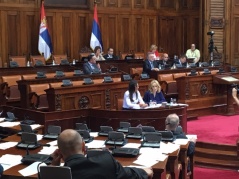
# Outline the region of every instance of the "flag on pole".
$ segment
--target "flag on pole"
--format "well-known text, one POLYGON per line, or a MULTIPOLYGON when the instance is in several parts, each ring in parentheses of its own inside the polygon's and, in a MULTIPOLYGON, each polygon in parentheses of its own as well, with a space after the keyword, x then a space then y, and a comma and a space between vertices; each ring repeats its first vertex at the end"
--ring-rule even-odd
POLYGON ((48 31, 46 19, 44 7, 44 5, 42 1, 41 14, 41 20, 39 34, 38 49, 40 54, 44 54, 44 57, 46 60, 50 58, 52 53, 52 44, 50 36, 48 31))
POLYGON ((100 46, 102 51, 103 51, 103 45, 101 35, 98 19, 97 10, 97 4, 95 4, 94 9, 94 17, 93 21, 92 30, 90 42, 90 46, 93 51, 96 46, 100 46))

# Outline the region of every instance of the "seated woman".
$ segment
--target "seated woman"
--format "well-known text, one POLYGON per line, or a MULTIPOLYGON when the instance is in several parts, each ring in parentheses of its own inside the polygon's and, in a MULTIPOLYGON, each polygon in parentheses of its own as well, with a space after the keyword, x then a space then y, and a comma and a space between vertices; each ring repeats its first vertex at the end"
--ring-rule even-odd
POLYGON ((96 46, 94 50, 95 55, 96 57, 96 61, 100 61, 105 60, 105 59, 102 54, 101 49, 101 47, 100 46, 96 46))
POLYGON ((161 104, 162 102, 166 102, 165 98, 164 97, 162 92, 161 91, 161 87, 157 80, 153 80, 149 85, 148 91, 146 92, 145 93, 143 99, 145 103, 149 104, 151 100, 153 103, 154 101, 158 104, 161 104))
POLYGON ((150 46, 150 53, 151 51, 154 55, 154 59, 156 60, 160 60, 159 54, 157 50, 158 47, 157 46, 153 44, 153 45, 150 46))
POLYGON ((148 106, 149 105, 145 104, 141 96, 139 90, 138 92, 139 86, 137 82, 138 81, 132 80, 131 80, 129 84, 128 90, 124 93, 123 105, 123 109, 127 109, 125 110, 132 109, 138 109, 143 108, 148 106))

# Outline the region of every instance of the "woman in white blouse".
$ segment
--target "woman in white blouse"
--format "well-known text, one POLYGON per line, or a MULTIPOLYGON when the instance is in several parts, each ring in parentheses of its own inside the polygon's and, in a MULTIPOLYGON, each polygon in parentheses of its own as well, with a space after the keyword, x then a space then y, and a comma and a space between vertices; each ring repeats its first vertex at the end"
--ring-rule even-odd
POLYGON ((95 55, 96 57, 96 61, 100 61, 105 60, 105 59, 102 54, 101 49, 101 47, 100 46, 96 46, 94 50, 95 55))
POLYGON ((131 80, 129 84, 128 90, 124 93, 123 108, 124 109, 138 109, 147 107, 148 105, 144 103, 144 102, 141 96, 139 90, 138 92, 139 86, 137 82, 138 81, 132 80, 131 80))

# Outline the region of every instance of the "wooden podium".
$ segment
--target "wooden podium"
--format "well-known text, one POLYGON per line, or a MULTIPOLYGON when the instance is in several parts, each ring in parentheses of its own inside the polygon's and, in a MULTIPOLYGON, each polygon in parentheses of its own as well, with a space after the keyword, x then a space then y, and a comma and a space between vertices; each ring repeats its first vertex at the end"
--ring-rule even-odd
POLYGON ((215 84, 226 85, 227 87, 227 106, 226 113, 223 115, 234 115, 236 114, 233 104, 234 101, 232 95, 232 85, 235 84, 239 84, 239 79, 233 76, 230 75, 232 74, 225 74, 221 75, 214 75, 213 78, 213 83, 215 84))

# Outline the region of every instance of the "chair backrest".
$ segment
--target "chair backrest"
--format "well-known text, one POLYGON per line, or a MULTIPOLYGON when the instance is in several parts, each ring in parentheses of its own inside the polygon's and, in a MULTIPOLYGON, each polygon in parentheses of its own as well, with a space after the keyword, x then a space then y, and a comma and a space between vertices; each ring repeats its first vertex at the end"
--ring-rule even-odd
POLYGON ((136 68, 130 68, 130 73, 133 78, 137 80, 141 79, 140 78, 141 73, 142 75, 143 69, 142 67, 138 67, 136 68))
POLYGON ((44 66, 45 64, 45 60, 44 56, 31 56, 31 59, 33 66, 37 65, 37 61, 41 61, 43 64, 44 66))
POLYGON ((215 75, 216 74, 217 74, 219 70, 211 70, 211 74, 215 75))
POLYGON ((93 52, 82 52, 84 53, 80 53, 79 56, 80 60, 83 60, 88 58, 88 56, 93 52))
POLYGON ((22 79, 24 80, 28 80, 35 79, 37 75, 35 74, 25 74, 27 75, 22 75, 22 79))
POLYGON ((43 179, 72 179, 71 169, 69 167, 55 166, 41 166, 40 169, 40 178, 43 179))
POLYGON ((171 74, 160 74, 158 77, 158 81, 174 81, 173 75, 171 74))
POLYGON ((7 83, 9 87, 17 85, 17 82, 15 81, 18 81, 22 79, 21 75, 13 75, 9 76, 2 76, 2 82, 6 82, 7 83))
POLYGON ((9 60, 15 62, 17 62, 19 68, 20 67, 25 67, 27 62, 26 60, 26 56, 9 56, 9 60))
POLYGON ((53 60, 56 62, 54 63, 59 65, 61 62, 61 60, 66 59, 67 59, 67 55, 53 55, 53 60))
POLYGON ((34 92, 39 96, 47 93, 43 90, 45 90, 49 88, 49 84, 47 83, 45 84, 38 84, 30 85, 30 92, 34 92))
POLYGON ((135 52, 134 54, 134 58, 137 59, 145 59, 145 53, 143 52, 135 52))
POLYGON ((184 76, 186 76, 186 74, 184 73, 174 73, 173 76, 174 81, 177 77, 178 78, 184 76))

